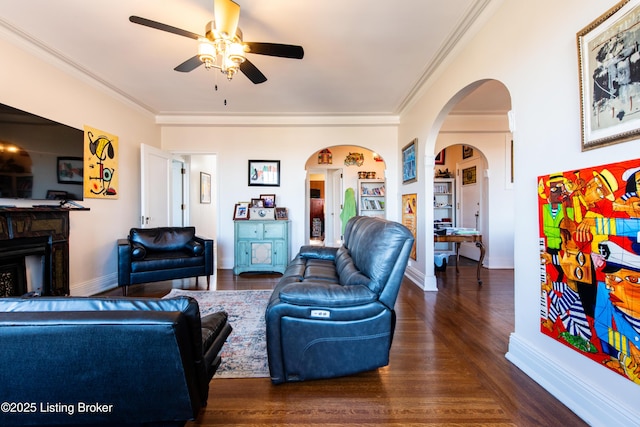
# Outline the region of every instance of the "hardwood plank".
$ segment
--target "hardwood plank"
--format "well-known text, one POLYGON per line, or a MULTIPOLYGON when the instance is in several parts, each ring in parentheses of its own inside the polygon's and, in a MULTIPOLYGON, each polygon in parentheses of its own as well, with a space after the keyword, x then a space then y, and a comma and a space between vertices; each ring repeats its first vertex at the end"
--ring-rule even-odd
MULTIPOLYGON (((389 366, 370 372, 343 378, 284 384, 275 386, 266 378, 230 379, 214 378, 210 384, 209 404, 189 426, 355 426, 544 426, 586 426, 583 421, 505 358, 509 335, 514 329, 513 270, 482 270, 483 286, 477 286, 475 262, 461 262, 459 276, 451 266, 446 273, 438 275, 438 292, 424 292, 405 278, 396 304, 397 324, 389 366)), ((279 274, 243 274, 235 277, 230 270, 218 270, 218 289, 272 289, 279 279, 279 274)), ((128 291, 131 296, 163 296, 173 287, 194 288, 194 281, 177 281, 134 286, 128 291)))

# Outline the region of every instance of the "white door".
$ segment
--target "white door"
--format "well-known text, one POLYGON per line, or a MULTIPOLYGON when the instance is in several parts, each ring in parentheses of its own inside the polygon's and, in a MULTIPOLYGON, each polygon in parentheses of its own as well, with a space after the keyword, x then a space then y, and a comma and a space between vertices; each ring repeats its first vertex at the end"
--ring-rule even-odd
MULTIPOLYGON (((482 196, 484 171, 481 159, 472 159, 469 161, 458 163, 457 169, 458 173, 457 186, 459 188, 458 195, 458 201, 459 209, 457 215, 457 226, 460 227, 476 229, 482 234, 482 196)), ((478 261, 481 253, 474 243, 465 242, 460 245, 460 255, 478 261)))
POLYGON ((171 158, 171 154, 145 144, 141 144, 141 227, 146 228, 168 226, 170 225, 170 194, 171 158))
POLYGON ((172 162, 171 183, 172 187, 171 208, 172 213, 171 216, 172 220, 170 225, 177 227, 181 227, 187 225, 187 219, 185 215, 186 211, 187 202, 185 199, 185 176, 186 172, 185 168, 185 164, 182 160, 173 159, 172 162))
POLYGON ((341 221, 339 217, 342 207, 343 190, 342 169, 328 169, 325 184, 325 246, 335 247, 339 246, 341 242, 341 221))

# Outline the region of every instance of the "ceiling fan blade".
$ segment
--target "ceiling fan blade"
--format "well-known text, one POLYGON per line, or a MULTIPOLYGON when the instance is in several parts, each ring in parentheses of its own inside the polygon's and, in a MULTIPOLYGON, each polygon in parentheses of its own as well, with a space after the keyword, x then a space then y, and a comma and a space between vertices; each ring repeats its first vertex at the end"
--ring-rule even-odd
POLYGON ((175 71, 184 72, 189 72, 195 69, 199 66, 203 64, 198 55, 195 55, 174 68, 175 71))
POLYGON ((130 16, 129 18, 130 22, 145 26, 167 32, 197 40, 203 37, 200 35, 165 24, 154 21, 144 18, 136 16, 130 16))
POLYGON ((240 66, 240 71, 255 84, 259 84, 265 82, 267 79, 261 71, 252 63, 249 60, 245 60, 240 66))
POLYGON ((221 33, 225 33, 229 36, 232 36, 236 34, 236 30, 238 26, 240 11, 240 6, 232 0, 214 0, 214 18, 216 30, 221 33))
POLYGON ((302 59, 304 56, 304 51, 302 46, 284 44, 253 42, 244 42, 249 48, 248 53, 260 54, 264 55, 297 59, 302 59))

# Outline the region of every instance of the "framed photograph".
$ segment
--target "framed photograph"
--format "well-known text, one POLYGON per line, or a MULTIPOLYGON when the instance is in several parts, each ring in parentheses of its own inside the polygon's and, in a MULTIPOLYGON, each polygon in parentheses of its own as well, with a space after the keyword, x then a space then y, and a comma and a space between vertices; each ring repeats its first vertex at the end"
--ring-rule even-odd
POLYGON ((417 139, 414 139, 402 149, 402 170, 403 184, 412 183, 417 181, 417 139))
POLYGON ((280 186, 280 161, 258 160, 248 160, 248 186, 280 186))
POLYGON ((250 207, 253 208, 261 208, 265 207, 264 204, 264 200, 261 198, 254 198, 252 199, 251 200, 250 207))
POLYGON ((445 149, 443 149, 436 155, 435 160, 435 164, 438 165, 444 165, 445 163, 445 149))
POLYGON ((266 208, 275 208, 276 204, 275 205, 276 195, 274 194, 261 194, 259 198, 263 200, 263 206, 266 208))
POLYGON ((57 157, 57 177, 58 183, 69 184, 76 184, 83 185, 83 173, 84 165, 82 157, 57 157))
POLYGON ((288 218, 288 211, 286 207, 276 207, 275 210, 275 214, 276 220, 287 220, 288 218))
POLYGON ((640 42, 640 0, 624 0, 617 4, 577 33, 577 40, 579 67, 582 147, 583 151, 636 138, 640 135, 640 105, 637 101, 640 94, 640 60, 637 47, 640 42))
POLYGON ((211 175, 207 173, 201 172, 200 175, 200 203, 206 204, 211 203, 211 175))
POLYGON ((462 185, 469 185, 476 184, 477 180, 476 173, 476 166, 473 166, 468 168, 464 168, 462 171, 462 185))
POLYGON ((463 145, 462 148, 462 155, 463 159, 465 159, 473 157, 474 152, 472 147, 465 145, 463 145))
POLYGON ((241 203, 236 203, 234 209, 234 215, 233 219, 236 220, 245 220, 249 219, 249 203, 245 202, 239 202, 241 203))

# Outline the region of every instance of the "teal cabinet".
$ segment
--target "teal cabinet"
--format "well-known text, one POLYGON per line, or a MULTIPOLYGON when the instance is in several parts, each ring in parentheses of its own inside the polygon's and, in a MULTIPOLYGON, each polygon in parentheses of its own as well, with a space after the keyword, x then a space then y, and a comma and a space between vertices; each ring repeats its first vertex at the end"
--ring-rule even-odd
POLYGON ((239 220, 234 222, 234 274, 239 274, 243 272, 277 272, 284 273, 290 258, 290 221, 278 220, 268 220, 264 221, 254 220, 239 220))

